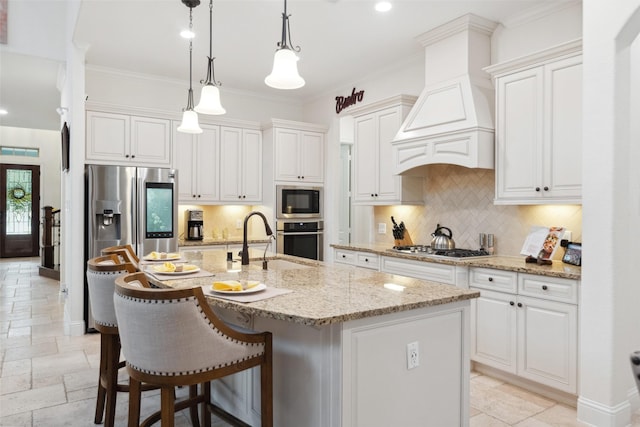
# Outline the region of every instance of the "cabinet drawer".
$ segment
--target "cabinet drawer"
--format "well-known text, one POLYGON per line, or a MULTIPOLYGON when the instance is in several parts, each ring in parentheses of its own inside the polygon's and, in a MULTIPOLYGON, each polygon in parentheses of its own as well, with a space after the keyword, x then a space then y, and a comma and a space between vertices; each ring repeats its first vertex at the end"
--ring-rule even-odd
POLYGON ((358 252, 356 255, 356 265, 360 267, 372 269, 377 270, 379 269, 379 256, 376 254, 364 252, 358 252))
POLYGON ((569 279, 557 278, 520 273, 518 277, 518 293, 521 295, 531 296, 556 301, 577 304, 578 300, 578 281, 569 279))
POLYGON ((455 266, 451 265, 422 261, 405 260, 393 257, 382 257, 381 267, 381 271, 388 273, 411 277, 445 284, 456 285, 456 271, 455 266))
POLYGON ((517 289, 518 277, 517 273, 508 271, 483 268, 470 268, 470 281, 469 286, 495 291, 500 291, 505 292, 516 293, 517 289))
POLYGON ((334 252, 334 262, 352 265, 356 265, 356 252, 337 249, 334 252))

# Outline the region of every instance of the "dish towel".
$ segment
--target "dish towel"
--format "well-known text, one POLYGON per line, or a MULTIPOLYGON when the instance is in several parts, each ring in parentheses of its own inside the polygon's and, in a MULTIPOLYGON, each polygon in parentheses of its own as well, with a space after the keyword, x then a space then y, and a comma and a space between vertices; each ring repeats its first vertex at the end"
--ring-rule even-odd
POLYGON ((202 285, 203 293, 207 296, 234 301, 236 302, 249 303, 267 299, 294 292, 291 290, 278 288, 268 287, 265 290, 248 294, 236 295, 219 293, 211 290, 211 285, 202 285))

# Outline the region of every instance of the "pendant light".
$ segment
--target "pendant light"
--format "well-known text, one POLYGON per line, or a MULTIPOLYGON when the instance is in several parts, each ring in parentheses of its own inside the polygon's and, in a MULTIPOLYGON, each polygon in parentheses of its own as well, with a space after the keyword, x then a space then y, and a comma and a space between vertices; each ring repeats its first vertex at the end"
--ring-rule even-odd
POLYGON ((289 15, 287 15, 287 0, 284 0, 284 11, 282 15, 282 36, 281 41, 277 43, 278 48, 275 53, 273 66, 271 74, 265 78, 265 82, 268 86, 280 89, 296 89, 304 86, 305 82, 303 78, 298 74, 297 63, 299 59, 295 52, 300 52, 301 48, 297 46, 294 48, 291 40, 289 22, 289 15))
MULTIPOLYGON (((189 41, 189 83, 188 100, 186 108, 184 109, 182 121, 180 125, 177 129, 177 131, 185 133, 198 134, 203 132, 199 125, 197 113, 193 109, 192 71, 192 38, 189 41)), ((189 9, 189 30, 192 30, 192 9, 200 4, 200 0, 181 0, 189 9)))
POLYGON ((219 87, 222 83, 216 82, 213 61, 215 59, 212 54, 212 18, 213 0, 210 0, 210 49, 208 59, 207 75, 206 80, 200 82, 204 84, 202 88, 199 104, 195 107, 195 111, 199 113, 213 115, 218 115, 225 114, 226 111, 221 104, 219 87))

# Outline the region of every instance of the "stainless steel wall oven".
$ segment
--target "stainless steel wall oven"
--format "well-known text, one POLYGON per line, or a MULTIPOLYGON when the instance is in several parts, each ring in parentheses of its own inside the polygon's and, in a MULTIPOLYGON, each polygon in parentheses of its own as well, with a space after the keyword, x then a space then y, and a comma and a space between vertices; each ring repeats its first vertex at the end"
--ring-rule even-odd
POLYGON ((324 222, 321 220, 292 221, 276 221, 276 248, 278 253, 318 260, 323 261, 323 230, 324 222))

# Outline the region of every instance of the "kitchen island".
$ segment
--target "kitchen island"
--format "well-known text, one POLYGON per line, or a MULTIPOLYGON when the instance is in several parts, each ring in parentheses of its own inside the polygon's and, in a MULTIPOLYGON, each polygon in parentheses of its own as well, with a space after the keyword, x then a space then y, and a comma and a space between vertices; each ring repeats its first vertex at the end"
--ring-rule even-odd
MULTIPOLYGON (((203 251, 196 254, 184 252, 187 260, 216 275, 208 277, 153 282, 159 285, 177 288, 199 286, 209 289, 214 280, 257 280, 270 287, 292 291, 273 298, 247 303, 224 299, 207 292, 211 306, 225 320, 257 330, 267 330, 273 332, 274 370, 274 426, 318 426, 467 425, 469 416, 469 342, 470 300, 479 296, 477 292, 406 277, 284 256, 269 260, 267 270, 263 270, 261 259, 252 260, 249 266, 227 265, 225 254, 218 251, 203 251), (417 366, 409 368, 408 348, 410 344, 418 349, 413 361, 417 366)), ((214 398, 221 405, 252 425, 259 425, 259 392, 259 372, 254 369, 214 383, 214 398)), ((260 257, 259 250, 251 254, 260 257)))

